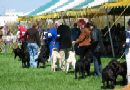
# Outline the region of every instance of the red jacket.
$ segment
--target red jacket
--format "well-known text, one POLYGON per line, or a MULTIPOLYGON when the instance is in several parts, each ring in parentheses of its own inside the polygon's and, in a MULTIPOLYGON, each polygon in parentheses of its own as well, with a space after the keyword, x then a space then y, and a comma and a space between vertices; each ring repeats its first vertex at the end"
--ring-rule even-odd
POLYGON ((91 30, 88 28, 84 28, 79 37, 76 41, 77 44, 78 42, 79 46, 87 46, 91 45, 91 37, 90 39, 91 35, 91 30))
POLYGON ((27 30, 26 30, 25 26, 19 26, 18 28, 20 32, 19 33, 19 37, 21 41, 22 41, 26 40, 24 39, 24 35, 27 30))

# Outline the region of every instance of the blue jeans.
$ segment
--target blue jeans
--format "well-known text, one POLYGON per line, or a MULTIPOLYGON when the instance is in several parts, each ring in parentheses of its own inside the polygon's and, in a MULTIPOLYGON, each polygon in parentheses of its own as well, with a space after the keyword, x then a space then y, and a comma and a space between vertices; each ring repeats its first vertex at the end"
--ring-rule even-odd
POLYGON ((36 59, 38 58, 38 45, 35 43, 28 43, 28 47, 30 58, 30 67, 32 67, 36 68, 37 67, 37 63, 36 59))
POLYGON ((99 76, 102 75, 102 66, 101 62, 100 57, 99 57, 95 55, 93 55, 94 68, 94 74, 95 76, 99 76))

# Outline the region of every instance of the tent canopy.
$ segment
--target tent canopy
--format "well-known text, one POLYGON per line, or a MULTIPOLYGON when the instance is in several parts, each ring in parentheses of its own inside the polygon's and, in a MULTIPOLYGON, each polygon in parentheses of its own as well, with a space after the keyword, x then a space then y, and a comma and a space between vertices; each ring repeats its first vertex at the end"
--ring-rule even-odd
POLYGON ((123 7, 130 6, 130 0, 122 0, 124 1, 120 1, 115 3, 116 2, 110 3, 105 3, 104 6, 106 8, 110 8, 108 9, 114 8, 123 7))
POLYGON ((44 5, 39 7, 39 8, 36 9, 29 13, 28 15, 33 16, 38 15, 36 14, 45 10, 58 2, 60 1, 58 0, 51 0, 51 1, 44 5))

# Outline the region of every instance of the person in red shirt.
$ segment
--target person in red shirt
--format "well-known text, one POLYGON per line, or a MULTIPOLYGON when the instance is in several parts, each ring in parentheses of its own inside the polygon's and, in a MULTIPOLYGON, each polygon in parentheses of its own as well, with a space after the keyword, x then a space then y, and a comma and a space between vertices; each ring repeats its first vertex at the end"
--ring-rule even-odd
POLYGON ((24 33, 25 34, 27 30, 26 30, 25 26, 21 25, 19 25, 18 28, 17 36, 18 46, 16 47, 21 46, 21 44, 25 41, 24 37, 24 33))

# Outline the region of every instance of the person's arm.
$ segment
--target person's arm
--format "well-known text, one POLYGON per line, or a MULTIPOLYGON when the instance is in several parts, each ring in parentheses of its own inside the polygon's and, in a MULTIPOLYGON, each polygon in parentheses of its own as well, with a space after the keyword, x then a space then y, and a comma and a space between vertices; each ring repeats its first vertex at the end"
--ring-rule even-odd
POLYGON ((27 40, 28 36, 27 38, 28 34, 28 30, 27 30, 24 35, 24 38, 26 42, 27 40))
POLYGON ((17 38, 20 38, 19 33, 20 35, 20 31, 17 31, 17 35, 16 33, 17 38))
POLYGON ((130 31, 126 31, 126 47, 129 47, 130 43, 130 31))
POLYGON ((79 43, 83 41, 85 38, 85 36, 82 32, 79 37, 75 42, 75 43, 79 43))

